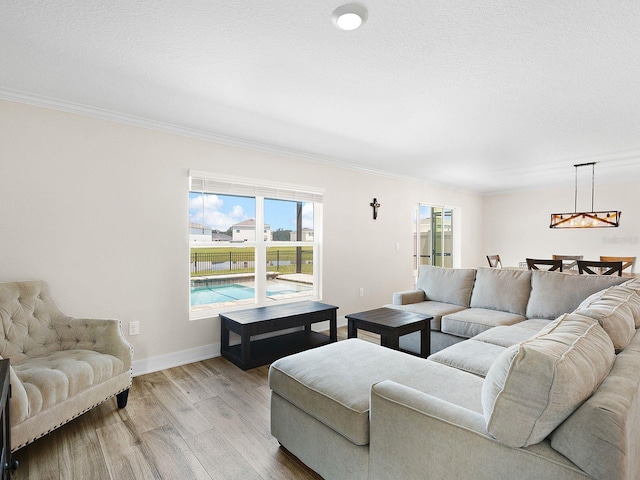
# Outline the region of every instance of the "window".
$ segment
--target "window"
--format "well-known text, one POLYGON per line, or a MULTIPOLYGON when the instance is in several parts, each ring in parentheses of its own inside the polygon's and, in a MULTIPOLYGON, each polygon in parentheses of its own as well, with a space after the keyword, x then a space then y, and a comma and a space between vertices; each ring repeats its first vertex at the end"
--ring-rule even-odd
POLYGON ((414 263, 416 270, 421 265, 430 265, 448 267, 453 267, 453 209, 448 207, 419 204, 414 220, 414 263))
POLYGON ((320 269, 322 210, 322 193, 306 187, 268 184, 255 180, 216 176, 200 172, 190 172, 189 208, 190 230, 189 242, 190 254, 190 310, 192 318, 207 317, 219 311, 251 306, 320 298, 320 269))

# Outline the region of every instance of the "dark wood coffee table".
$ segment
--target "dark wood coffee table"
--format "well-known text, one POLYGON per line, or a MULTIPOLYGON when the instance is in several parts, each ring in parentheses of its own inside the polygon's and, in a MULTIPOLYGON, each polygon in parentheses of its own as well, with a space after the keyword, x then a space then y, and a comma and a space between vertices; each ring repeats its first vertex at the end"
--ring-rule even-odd
POLYGON ((259 307, 220 314, 221 324, 221 355, 244 370, 269 363, 284 356, 337 341, 337 306, 330 305, 315 301, 305 301, 286 304, 259 307), (252 341, 252 336, 294 328, 304 326, 304 330, 279 335, 252 341), (311 331, 312 323, 329 321, 329 335, 311 331), (239 345, 229 345, 230 331, 242 337, 239 345))
POLYGON ((381 335, 381 345, 415 355, 417 353, 399 348, 399 337, 417 331, 421 332, 420 356, 424 358, 428 357, 430 353, 430 322, 433 317, 426 315, 388 308, 381 308, 347 315, 348 323, 348 338, 356 338, 358 328, 381 335))

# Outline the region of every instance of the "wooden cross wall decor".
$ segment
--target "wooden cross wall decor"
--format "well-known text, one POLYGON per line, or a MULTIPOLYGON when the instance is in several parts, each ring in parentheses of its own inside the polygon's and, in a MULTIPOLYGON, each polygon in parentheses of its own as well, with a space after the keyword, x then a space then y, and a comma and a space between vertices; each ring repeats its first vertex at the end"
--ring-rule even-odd
POLYGON ((382 205, 379 203, 378 203, 376 198, 374 198, 372 203, 370 203, 370 205, 373 209, 373 218, 374 220, 377 219, 378 212, 378 208, 382 205))

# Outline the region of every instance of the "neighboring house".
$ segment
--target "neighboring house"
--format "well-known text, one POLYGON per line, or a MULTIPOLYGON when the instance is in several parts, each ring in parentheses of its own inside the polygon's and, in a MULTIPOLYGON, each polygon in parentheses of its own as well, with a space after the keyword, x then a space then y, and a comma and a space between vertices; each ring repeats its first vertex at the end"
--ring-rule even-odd
POLYGON ((219 231, 215 231, 210 227, 195 223, 191 222, 189 230, 190 239, 189 237, 190 242, 228 242, 232 240, 230 236, 224 233, 220 233, 219 231))
MULTIPOLYGON (((307 242, 312 242, 314 239, 314 233, 313 229, 307 228, 303 228, 302 231, 302 236, 300 241, 307 242)), ((297 232, 293 230, 290 234, 290 240, 293 241, 297 241, 297 232)))
MULTIPOLYGON (((232 241, 237 242, 252 241, 256 241, 256 224, 255 219, 249 219, 232 226, 232 241)), ((264 233, 264 241, 272 241, 272 232, 269 224, 265 224, 264 233)))
POLYGON ((190 221, 189 234, 189 242, 212 242, 212 229, 203 225, 191 222, 190 221))
POLYGON ((232 237, 224 233, 213 232, 211 238, 212 242, 230 242, 232 239, 232 237))

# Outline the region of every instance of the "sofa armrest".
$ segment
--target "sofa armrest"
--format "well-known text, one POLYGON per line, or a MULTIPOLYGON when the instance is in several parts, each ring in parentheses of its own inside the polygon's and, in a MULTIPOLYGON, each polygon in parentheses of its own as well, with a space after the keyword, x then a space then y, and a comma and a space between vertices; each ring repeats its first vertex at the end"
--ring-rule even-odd
POLYGON ((119 320, 111 319, 99 319, 77 318, 61 315, 55 319, 54 327, 59 335, 62 350, 77 349, 84 349, 112 355, 123 361, 125 370, 131 369, 132 359, 132 345, 125 339, 119 320))
POLYGON ((26 391, 24 385, 17 375, 13 367, 10 365, 10 376, 11 394, 10 398, 11 424, 14 425, 24 421, 28 415, 29 403, 26 391))
POLYGON ((421 302, 426 300, 426 296, 424 290, 411 290, 407 291, 397 292, 393 294, 393 298, 392 305, 403 305, 417 303, 421 302))
POLYGON ((373 386, 371 391, 370 430, 370 480, 397 478, 441 479, 446 478, 472 478, 480 480, 493 480, 497 478, 540 479, 550 480, 559 478, 582 479, 590 478, 564 457, 552 449, 547 441, 525 448, 512 448, 498 442, 486 431, 486 423, 483 415, 433 396, 387 380, 373 386))

